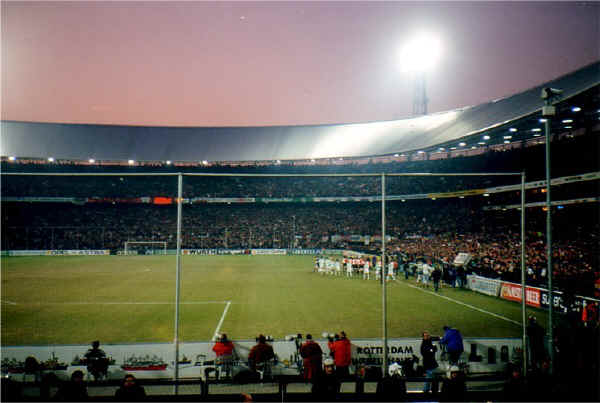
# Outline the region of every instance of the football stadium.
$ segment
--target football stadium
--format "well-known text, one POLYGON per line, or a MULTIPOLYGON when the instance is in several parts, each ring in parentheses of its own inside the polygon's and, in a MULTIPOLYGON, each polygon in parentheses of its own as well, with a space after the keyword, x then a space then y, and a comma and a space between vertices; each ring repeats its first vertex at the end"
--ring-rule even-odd
POLYGON ((237 401, 241 398, 271 401, 571 401, 591 401, 600 399, 600 253, 600 61, 544 83, 501 99, 469 107, 392 121, 331 125, 242 127, 189 127, 74 124, 2 120, 1 191, 1 315, 2 395, 6 401, 87 400, 126 400, 132 396, 119 395, 129 376, 143 387, 136 400, 237 401), (112 148, 104 155, 92 152, 95 142, 108 141, 112 148), (71 396, 76 378, 85 384, 85 393, 71 396), (228 144, 242 138, 243 151, 232 151, 228 144), (213 158, 197 157, 207 145, 213 158))

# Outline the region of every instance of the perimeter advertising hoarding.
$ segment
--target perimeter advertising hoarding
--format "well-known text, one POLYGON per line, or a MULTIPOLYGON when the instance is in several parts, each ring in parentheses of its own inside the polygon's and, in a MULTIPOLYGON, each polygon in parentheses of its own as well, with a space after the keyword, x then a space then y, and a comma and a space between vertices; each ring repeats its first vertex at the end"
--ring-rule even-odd
MULTIPOLYGON (((500 297, 504 299, 519 302, 521 302, 522 293, 522 289, 521 285, 506 282, 502 282, 500 294, 500 297)), ((526 299, 526 304, 532 306, 539 308, 541 307, 541 293, 539 288, 531 287, 526 287, 525 293, 526 299)))
MULTIPOLYGON (((174 375, 174 347, 172 343, 146 344, 105 344, 100 346, 109 358, 114 359, 114 364, 109 366, 108 379, 122 379, 126 373, 133 373, 138 379, 171 379, 174 375), (164 365, 157 365, 155 370, 133 370, 122 367, 133 358, 155 361, 164 365)), ((87 374, 86 366, 80 364, 78 360, 88 351, 90 345, 50 345, 46 346, 3 346, 1 350, 3 361, 24 362, 29 355, 42 362, 55 358, 60 364, 64 363, 67 367, 52 371, 61 379, 67 380, 75 370, 80 370, 87 374)), ((465 361, 475 350, 481 357, 481 361, 469 362, 469 373, 483 373, 504 371, 508 360, 514 359, 519 353, 522 341, 518 338, 486 338, 478 339, 464 338, 465 351, 464 356, 465 361), (488 352, 493 351, 496 358, 496 363, 488 363, 488 352), (508 357, 500 358, 503 350, 508 352, 508 357)), ((192 342, 179 344, 179 378, 199 378, 205 361, 214 360, 213 342, 192 342)), ((384 346, 381 339, 359 339, 352 341, 352 370, 360 365, 371 366, 381 366, 384 346)), ((292 375, 298 374, 302 360, 298 355, 296 341, 277 340, 271 343, 278 358, 278 362, 273 369, 273 375, 281 374, 292 375)), ((421 339, 388 339, 388 357, 389 363, 416 356, 422 361, 420 350, 421 339)), ((241 362, 247 361, 248 354, 255 341, 233 341, 241 362)), ((3 364, 2 371, 16 381, 26 380, 24 373, 11 370, 3 364)), ((446 369, 447 363, 442 357, 439 348, 436 357, 442 369, 446 369)), ((326 340, 317 340, 324 354, 330 353, 326 340)))
POLYGON ((467 275, 467 282, 469 289, 478 292, 491 296, 498 297, 500 290, 501 282, 491 279, 474 275, 467 275))

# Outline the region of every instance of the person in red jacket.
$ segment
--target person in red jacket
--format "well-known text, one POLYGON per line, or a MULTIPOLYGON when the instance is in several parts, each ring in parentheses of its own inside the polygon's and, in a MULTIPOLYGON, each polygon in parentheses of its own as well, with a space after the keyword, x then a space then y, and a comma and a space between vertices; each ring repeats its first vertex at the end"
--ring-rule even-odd
POLYGON ((303 359, 304 372, 303 375, 304 379, 311 380, 319 374, 321 370, 323 353, 321 348, 318 343, 314 342, 311 335, 307 333, 306 338, 306 342, 301 345, 300 350, 300 354, 303 359))
POLYGON ((215 364, 221 367, 221 371, 223 371, 226 376, 231 376, 231 373, 234 356, 234 346, 232 342, 228 339, 226 334, 222 334, 216 342, 212 349, 216 356, 215 364))
POLYGON ((349 367, 351 363, 351 344, 344 331, 340 332, 340 338, 334 342, 332 347, 332 351, 334 355, 334 360, 336 368, 336 372, 339 377, 345 377, 349 376, 349 367))

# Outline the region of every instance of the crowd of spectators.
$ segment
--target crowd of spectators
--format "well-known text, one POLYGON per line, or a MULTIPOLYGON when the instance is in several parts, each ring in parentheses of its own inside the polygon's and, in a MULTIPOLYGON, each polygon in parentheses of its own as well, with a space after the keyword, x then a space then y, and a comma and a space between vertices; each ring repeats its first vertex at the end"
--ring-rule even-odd
MULTIPOLYGON (((346 248, 379 253, 380 243, 371 241, 351 242, 350 235, 381 235, 381 203, 348 203, 288 203, 221 205, 192 205, 184 207, 182 217, 182 247, 186 249, 317 248, 346 248)), ((460 251, 472 254, 469 270, 484 276, 519 282, 521 273, 520 214, 518 210, 483 211, 483 199, 466 198, 462 199, 397 201, 386 204, 386 235, 393 237, 387 244, 389 254, 401 255, 408 263, 428 259, 435 263, 450 264, 460 251)), ((177 214, 175 206, 93 204, 87 205, 29 203, 5 203, 2 214, 2 250, 93 249, 109 249, 114 252, 123 250, 125 241, 165 241, 168 249, 175 249, 177 214)), ((600 266, 597 248, 600 233, 599 214, 596 204, 571 205, 553 213, 553 253, 554 279, 561 288, 588 294, 600 266)), ((545 234, 545 212, 540 208, 528 209, 526 230, 527 282, 533 285, 547 284, 545 234)))

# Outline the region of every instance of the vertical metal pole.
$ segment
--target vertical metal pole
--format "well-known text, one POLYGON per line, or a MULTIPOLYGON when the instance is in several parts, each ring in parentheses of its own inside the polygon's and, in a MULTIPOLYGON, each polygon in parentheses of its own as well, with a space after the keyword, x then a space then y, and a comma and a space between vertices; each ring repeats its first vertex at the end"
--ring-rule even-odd
POLYGON ((526 325, 527 327, 526 316, 526 292, 525 294, 526 286, 526 263, 525 232, 525 172, 522 172, 521 177, 521 274, 522 296, 522 322, 523 364, 522 368, 524 377, 527 373, 527 350, 528 352, 527 342, 526 325))
POLYGON ((174 368, 174 389, 173 391, 174 395, 178 395, 178 382, 179 370, 178 366, 179 356, 179 311, 180 289, 181 257, 181 242, 182 212, 182 189, 183 177, 181 173, 178 176, 178 186, 177 209, 177 235, 176 270, 175 311, 174 340, 175 353, 174 368))
POLYGON ((550 362, 550 374, 554 374, 554 359, 553 336, 553 292, 552 279, 553 275, 552 254, 552 232, 551 209, 551 174, 550 170, 551 160, 550 149, 551 127, 551 116, 546 116, 545 128, 546 136, 546 193, 546 225, 547 247, 547 265, 548 287, 549 306, 548 327, 547 333, 549 338, 548 343, 550 362))
POLYGON ((382 304, 383 326, 383 367, 382 365, 383 377, 387 374, 388 361, 387 324, 387 314, 386 281, 385 277, 386 267, 385 256, 386 218, 385 197, 386 199, 385 182, 385 174, 382 174, 381 178, 382 210, 382 240, 381 238, 382 245, 381 268, 382 290, 382 304))

